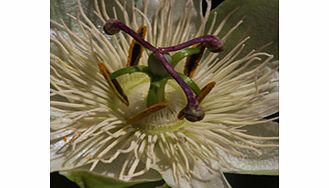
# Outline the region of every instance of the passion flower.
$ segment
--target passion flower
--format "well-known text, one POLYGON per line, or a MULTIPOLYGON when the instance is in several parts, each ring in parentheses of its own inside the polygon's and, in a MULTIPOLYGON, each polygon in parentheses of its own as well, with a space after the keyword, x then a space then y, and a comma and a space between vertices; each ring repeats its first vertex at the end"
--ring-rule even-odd
MULTIPOLYGON (((113 9, 107 10, 105 1, 95 1, 95 12, 100 22, 95 23, 89 19, 78 0, 79 13, 77 17, 70 16, 76 21, 75 29, 70 29, 65 23, 51 22, 54 33, 51 37, 52 44, 51 61, 51 171, 59 171, 71 178, 82 172, 90 173, 90 177, 95 176, 112 179, 127 185, 163 179, 172 187, 229 187, 222 171, 250 170, 250 160, 255 159, 260 162, 267 159, 267 155, 277 155, 278 135, 266 135, 267 130, 277 126, 273 119, 263 119, 277 112, 278 100, 278 84, 277 67, 273 66, 273 56, 267 53, 253 50, 242 55, 245 44, 250 37, 244 38, 220 58, 219 54, 229 37, 242 22, 239 22, 221 38, 217 37, 225 24, 227 17, 218 28, 213 25, 206 31, 210 8, 206 11, 205 16, 193 14, 190 10, 196 10, 192 1, 186 1, 185 12, 177 15, 173 13, 174 1, 154 1, 160 4, 151 11, 147 0, 140 7, 132 1, 130 6, 117 0, 113 9), (199 22, 200 28, 194 28, 192 22, 199 22)), ((82 183, 78 181, 83 186, 93 186, 82 183)))

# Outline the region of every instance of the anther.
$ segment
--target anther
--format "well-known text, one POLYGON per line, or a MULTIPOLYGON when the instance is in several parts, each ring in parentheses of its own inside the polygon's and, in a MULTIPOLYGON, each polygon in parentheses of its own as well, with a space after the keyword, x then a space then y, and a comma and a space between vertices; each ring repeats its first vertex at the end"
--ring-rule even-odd
POLYGON ((164 102, 160 102, 160 103, 155 104, 147 108, 141 112, 137 114, 128 120, 127 123, 134 123, 139 121, 153 113, 154 113, 166 107, 168 104, 164 102))
POLYGON ((200 103, 202 102, 205 97, 209 94, 211 90, 215 87, 216 83, 217 82, 213 81, 207 84, 207 85, 203 87, 200 93, 197 98, 197 99, 199 102, 200 103))
POLYGON ((106 81, 112 89, 117 97, 127 106, 129 106, 129 103, 128 98, 124 92, 120 84, 119 83, 116 79, 109 79, 111 78, 111 74, 110 72, 103 63, 99 63, 98 66, 101 73, 105 79, 106 81))
POLYGON ((200 53, 194 54, 186 58, 186 62, 184 68, 184 74, 189 77, 193 77, 194 74, 198 66, 204 52, 205 48, 205 46, 201 43, 200 43, 193 46, 194 48, 198 48, 200 49, 200 53))
MULTIPOLYGON (((140 59, 142 56, 144 49, 139 43, 134 40, 132 40, 131 44, 130 44, 128 56, 128 61, 127 66, 134 66, 138 64, 140 59)), ((146 34, 146 26, 141 26, 137 31, 138 35, 139 35, 143 38, 145 38, 146 34)))

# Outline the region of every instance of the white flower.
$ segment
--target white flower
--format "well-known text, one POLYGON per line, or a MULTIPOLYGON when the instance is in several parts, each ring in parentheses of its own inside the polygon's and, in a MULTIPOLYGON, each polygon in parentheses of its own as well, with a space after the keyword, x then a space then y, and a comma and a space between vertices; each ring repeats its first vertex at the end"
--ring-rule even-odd
MULTIPOLYGON (((145 25, 147 29, 145 40, 157 47, 173 46, 194 38, 210 34, 221 37, 225 41, 230 39, 230 35, 243 22, 239 22, 229 32, 221 33, 228 18, 222 21, 222 25, 215 25, 215 20, 209 20, 210 10, 208 9, 203 17, 198 5, 189 0, 180 3, 182 9, 178 10, 174 6, 179 1, 140 1, 135 6, 134 1, 127 3, 118 0, 110 2, 111 8, 103 1, 95 1, 95 13, 98 18, 98 22, 91 21, 85 14, 81 5, 77 17, 71 16, 75 22, 74 29, 70 29, 65 24, 52 21, 51 58, 51 171, 64 171, 68 176, 75 171, 89 171, 102 176, 122 181, 136 183, 146 181, 155 181, 163 178, 171 187, 230 187, 221 172, 228 171, 232 172, 273 169, 273 164, 277 164, 277 154, 278 138, 276 132, 279 124, 264 118, 278 112, 278 79, 277 68, 273 68, 273 56, 264 52, 253 51, 244 52, 244 46, 248 44, 249 36, 242 40, 232 49, 222 52, 226 55, 210 52, 206 49, 191 79, 201 88, 216 83, 210 90, 200 104, 205 115, 202 120, 193 122, 176 117, 187 104, 186 96, 175 80, 169 80, 165 86, 164 103, 150 110, 151 105, 147 105, 150 79, 146 74, 139 72, 121 75, 116 78, 118 85, 106 78, 106 71, 113 73, 126 67, 133 39, 123 31, 111 36, 106 35, 102 29, 107 20, 111 18, 118 19, 135 30, 145 25), (211 28, 206 29, 207 21, 211 28)), ((147 65, 151 51, 145 49, 139 61, 139 65, 147 65)), ((183 72, 183 63, 179 63, 176 68, 176 72, 183 72)))

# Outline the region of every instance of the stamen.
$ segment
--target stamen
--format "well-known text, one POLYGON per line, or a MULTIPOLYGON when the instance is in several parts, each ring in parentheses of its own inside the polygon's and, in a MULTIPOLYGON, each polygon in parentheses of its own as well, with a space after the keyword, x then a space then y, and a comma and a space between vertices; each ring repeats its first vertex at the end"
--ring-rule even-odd
POLYGON ((117 80, 116 79, 112 79, 111 81, 111 74, 104 64, 103 63, 99 63, 98 65, 101 73, 104 77, 107 82, 117 96, 125 105, 129 106, 129 103, 128 98, 125 94, 121 86, 117 80))
POLYGON ((147 108, 141 112, 134 116, 128 120, 127 121, 128 124, 137 122, 138 121, 139 121, 153 113, 162 109, 166 107, 168 104, 164 102, 160 102, 162 103, 158 103, 151 106, 147 108))
POLYGON ((195 54, 188 57, 185 64, 184 70, 184 74, 189 77, 192 77, 194 74, 198 66, 202 56, 205 49, 205 46, 200 43, 196 45, 195 44, 194 48, 198 48, 200 49, 200 53, 195 54))
MULTIPOLYGON (((133 66, 138 64, 141 57, 143 53, 144 49, 136 40, 133 40, 130 45, 129 51, 128 60, 127 66, 133 66)), ((142 38, 145 38, 146 33, 147 29, 146 26, 143 26, 139 28, 137 32, 142 38)))
POLYGON ((197 98, 198 100, 200 104, 203 100, 210 92, 214 87, 216 84, 216 82, 214 81, 207 84, 207 85, 202 88, 200 95, 199 94, 197 98))

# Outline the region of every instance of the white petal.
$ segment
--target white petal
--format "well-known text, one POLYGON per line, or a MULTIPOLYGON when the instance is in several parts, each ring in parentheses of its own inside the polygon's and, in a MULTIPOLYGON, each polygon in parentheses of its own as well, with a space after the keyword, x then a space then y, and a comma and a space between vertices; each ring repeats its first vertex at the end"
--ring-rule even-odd
POLYGON ((231 156, 224 156, 228 161, 231 164, 235 167, 241 169, 239 170, 225 170, 225 172, 235 173, 244 174, 266 175, 278 175, 279 165, 278 160, 278 156, 274 156, 271 158, 261 160, 255 159, 256 160, 248 159, 244 159, 231 156))
POLYGON ((128 187, 135 184, 143 183, 153 181, 158 181, 154 179, 148 179, 142 180, 142 179, 130 181, 123 181, 116 178, 111 177, 96 173, 91 172, 87 170, 77 169, 78 170, 65 171, 61 171, 60 174, 65 176, 70 179, 70 180, 75 182, 81 187, 89 188, 98 187, 116 187, 120 188, 124 187, 128 187))
MULTIPOLYGON (((276 175, 278 173, 279 165, 279 156, 278 158, 279 148, 277 147, 273 148, 264 148, 262 151, 262 155, 258 156, 252 153, 244 153, 246 156, 243 158, 235 157, 231 155, 228 155, 222 152, 221 151, 222 155, 234 168, 224 170, 226 172, 230 172, 248 174, 276 175)), ((279 132, 278 131, 279 127, 277 122, 271 122, 258 125, 256 125, 243 127, 247 130, 246 134, 250 135, 268 137, 278 137, 279 132)), ((276 140, 271 142, 277 144, 278 140, 276 140)), ((269 140, 268 143, 271 143, 269 140)))
POLYGON ((177 178, 178 182, 179 183, 175 182, 174 178, 173 169, 169 168, 165 170, 161 170, 161 168, 157 168, 168 185, 174 188, 182 188, 180 187, 187 188, 215 188, 213 187, 220 188, 231 188, 231 187, 222 172, 218 171, 219 172, 211 172, 204 166, 203 166, 201 162, 196 162, 194 167, 193 170, 193 174, 190 179, 188 179, 179 174, 177 174, 177 178))

